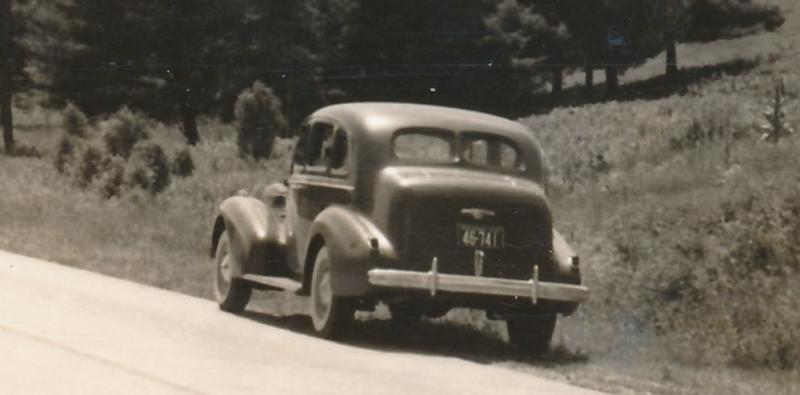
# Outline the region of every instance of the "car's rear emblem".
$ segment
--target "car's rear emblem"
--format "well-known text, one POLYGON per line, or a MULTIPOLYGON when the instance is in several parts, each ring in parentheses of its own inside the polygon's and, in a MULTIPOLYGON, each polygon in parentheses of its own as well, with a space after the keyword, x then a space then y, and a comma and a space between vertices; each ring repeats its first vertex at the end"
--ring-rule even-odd
POLYGON ((469 215, 477 220, 481 220, 484 218, 491 217, 495 217, 495 212, 490 210, 483 209, 477 208, 465 208, 461 210, 461 214, 469 215))
POLYGON ((475 276, 481 276, 483 272, 484 260, 485 253, 481 250, 476 250, 474 253, 474 268, 475 276))

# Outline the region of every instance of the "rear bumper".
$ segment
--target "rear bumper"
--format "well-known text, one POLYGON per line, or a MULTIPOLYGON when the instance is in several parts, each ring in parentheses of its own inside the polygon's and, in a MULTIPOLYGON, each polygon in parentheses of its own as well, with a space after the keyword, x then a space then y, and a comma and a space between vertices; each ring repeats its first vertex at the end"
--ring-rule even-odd
POLYGON ((403 289, 428 290, 433 297, 440 291, 481 295, 520 297, 529 298, 534 305, 541 300, 547 300, 579 303, 586 300, 589 295, 589 290, 585 286, 562 283, 542 282, 538 279, 538 267, 534 266, 534 276, 529 280, 515 280, 509 279, 438 273, 435 263, 430 271, 424 272, 377 268, 368 271, 368 281, 374 286, 403 289))

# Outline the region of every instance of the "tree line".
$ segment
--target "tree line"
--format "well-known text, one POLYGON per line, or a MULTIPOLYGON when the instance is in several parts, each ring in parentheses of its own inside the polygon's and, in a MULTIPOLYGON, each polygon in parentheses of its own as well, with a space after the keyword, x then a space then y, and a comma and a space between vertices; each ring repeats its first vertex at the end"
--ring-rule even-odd
POLYGON ((175 0, 153 1, 100 0, 0 0, 0 68, 0 116, 6 149, 13 148, 12 96, 31 89, 46 93, 47 105, 62 106, 72 102, 89 115, 111 113, 124 105, 160 119, 179 122, 190 145, 199 142, 196 117, 206 114, 232 120, 233 106, 240 91, 259 80, 271 88, 281 100, 289 128, 299 123, 304 115, 322 105, 346 101, 379 100, 420 102, 471 108, 506 115, 529 111, 534 95, 547 87, 554 96, 561 94, 564 74, 577 71, 585 72, 585 93, 592 96, 594 70, 606 72, 605 95, 612 99, 616 93, 619 73, 665 51, 665 73, 671 78, 679 73, 676 42, 714 40, 778 27, 784 22, 779 9, 748 0, 299 0, 291 1, 239 0, 175 0))

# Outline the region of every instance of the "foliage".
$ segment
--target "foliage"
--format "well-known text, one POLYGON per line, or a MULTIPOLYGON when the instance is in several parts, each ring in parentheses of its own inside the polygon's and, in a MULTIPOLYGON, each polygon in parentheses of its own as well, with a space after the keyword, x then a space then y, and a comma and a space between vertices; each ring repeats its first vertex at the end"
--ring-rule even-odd
POLYGON ((144 141, 139 143, 134 147, 132 155, 126 166, 125 173, 126 184, 132 187, 138 187, 154 195, 164 190, 170 184, 170 170, 168 158, 162 147, 156 143, 151 141, 144 141))
POLYGON ((777 79, 775 82, 773 98, 771 105, 764 113, 768 123, 761 126, 761 128, 764 132, 762 139, 775 143, 794 132, 793 128, 786 122, 786 113, 785 109, 787 97, 786 96, 785 85, 782 79, 777 79))
POLYGON ((34 146, 22 144, 15 144, 12 152, 7 156, 16 157, 41 158, 43 154, 34 146))
POLYGON ((779 10, 748 0, 685 0, 663 1, 621 0, 580 1, 498 0, 460 0, 453 4, 423 0, 380 2, 357 0, 273 2, 239 0, 224 5, 210 0, 182 1, 166 3, 81 0, 57 0, 39 3, 31 13, 33 32, 26 42, 56 102, 73 101, 89 115, 112 112, 126 105, 161 120, 180 120, 189 139, 198 114, 220 114, 226 120, 231 119, 238 92, 260 79, 284 102, 287 123, 293 128, 314 108, 337 101, 409 101, 475 108, 506 115, 526 114, 535 102, 531 94, 542 87, 546 76, 581 67, 619 69, 639 64, 676 40, 693 41, 732 35, 734 31, 772 29, 783 23, 779 10))
POLYGON ((252 87, 242 92, 236 100, 235 112, 238 128, 238 143, 241 154, 255 158, 268 158, 272 152, 272 148, 275 137, 284 134, 287 127, 285 118, 282 112, 280 99, 275 95, 273 91, 257 80, 252 87))
POLYGON ((690 95, 621 104, 611 103, 555 110, 548 115, 524 120, 544 144, 551 175, 550 193, 560 229, 584 257, 584 278, 593 295, 570 326, 561 326, 568 333, 578 333, 585 324, 594 333, 572 347, 621 352, 615 349, 636 347, 624 336, 652 338, 657 349, 684 363, 796 369, 800 362, 797 331, 785 330, 800 324, 800 317, 794 309, 792 293, 800 281, 798 246, 798 181, 795 168, 800 165, 792 134, 783 145, 760 143, 763 96, 774 97, 776 77, 785 81, 784 121, 788 126, 800 123, 793 89, 799 81, 795 73, 782 73, 777 65, 765 64, 745 76, 722 76, 689 87, 690 95), (609 166, 602 172, 591 158, 603 157, 609 166), (607 347, 598 345, 597 333, 608 332, 607 347))
POLYGON ((565 24, 555 17, 547 18, 543 15, 535 12, 540 8, 527 6, 516 0, 503 0, 497 4, 495 11, 483 19, 488 32, 487 37, 488 41, 505 49, 511 57, 511 63, 519 67, 525 67, 532 64, 546 68, 556 73, 560 77, 567 59, 575 54, 569 49, 569 34, 565 24))
POLYGON ((172 174, 181 177, 186 177, 190 176, 193 172, 195 168, 194 162, 192 158, 191 154, 188 148, 184 148, 176 153, 171 166, 172 174))
POLYGON ((29 65, 31 61, 27 39, 32 32, 34 24, 27 16, 36 5, 29 1, 9 1, 3 3, 2 17, 8 20, 0 20, 0 56, 4 61, 0 66, 0 70, 7 75, 11 84, 9 95, 25 92, 32 87, 29 65))
POLYGON ((102 169, 103 155, 102 151, 93 145, 87 145, 80 154, 76 169, 73 175, 76 185, 82 188, 87 188, 94 178, 99 175, 102 169))
POLYGON ((610 230, 617 257, 617 267, 605 285, 617 290, 611 298, 623 309, 630 308, 631 294, 640 299, 632 313, 655 328, 660 336, 675 344, 675 352, 690 360, 706 360, 790 368, 800 363, 800 339, 797 332, 784 329, 800 324, 800 316, 793 311, 791 291, 800 281, 800 252, 796 243, 800 234, 800 208, 796 199, 782 200, 799 192, 797 188, 774 187, 763 191, 753 190, 747 177, 739 168, 737 174, 731 173, 723 190, 736 198, 685 200, 662 203, 658 209, 643 212, 640 204, 621 210, 625 216, 616 217, 610 230), (648 237, 633 237, 634 233, 648 237))
POLYGON ((112 156, 112 157, 104 159, 101 173, 96 181, 101 196, 107 199, 121 195, 123 190, 125 171, 125 160, 118 156, 112 156))
POLYGON ((754 0, 693 0, 689 6, 689 13, 693 18, 686 28, 686 38, 697 41, 707 41, 727 37, 732 37, 748 33, 758 29, 763 29, 771 31, 781 26, 785 20, 778 6, 764 4, 754 0))
POLYGON ((110 155, 116 155, 127 159, 130 155, 132 150, 137 143, 150 137, 146 129, 146 122, 141 116, 132 112, 128 108, 124 108, 112 116, 104 126, 103 139, 106 149, 110 155))
POLYGON ((70 136, 63 134, 57 144, 54 166, 59 173, 65 173, 68 171, 67 167, 72 161, 75 155, 76 148, 76 144, 70 136))
POLYGON ((70 103, 62 112, 62 127, 64 132, 67 136, 71 136, 79 138, 83 138, 87 136, 87 118, 76 106, 70 103))

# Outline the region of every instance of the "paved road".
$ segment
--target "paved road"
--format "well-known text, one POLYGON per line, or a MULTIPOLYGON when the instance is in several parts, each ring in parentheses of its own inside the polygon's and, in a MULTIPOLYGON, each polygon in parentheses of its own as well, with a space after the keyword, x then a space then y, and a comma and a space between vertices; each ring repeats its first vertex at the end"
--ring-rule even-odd
POLYGON ((5 394, 222 394, 537 394, 589 394, 593 392, 513 371, 452 358, 370 350, 329 342, 221 312, 212 302, 0 251, 0 393, 5 394))

